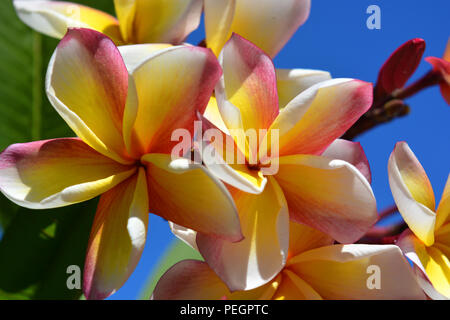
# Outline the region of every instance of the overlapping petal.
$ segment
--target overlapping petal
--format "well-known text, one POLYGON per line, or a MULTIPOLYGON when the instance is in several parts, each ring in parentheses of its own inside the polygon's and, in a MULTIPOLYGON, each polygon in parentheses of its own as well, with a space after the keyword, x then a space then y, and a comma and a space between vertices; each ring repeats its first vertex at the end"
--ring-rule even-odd
POLYGON ((287 204, 282 191, 273 177, 269 177, 268 182, 263 192, 257 195, 247 193, 234 189, 232 194, 238 210, 244 240, 236 243, 231 243, 218 238, 201 234, 197 234, 197 245, 201 254, 209 265, 227 285, 232 290, 250 290, 266 283, 277 275, 284 266, 287 256, 289 241, 289 220, 287 204))
POLYGON ((267 129, 279 113, 278 104, 275 69, 271 60, 268 56, 257 47, 245 39, 236 34, 234 34, 225 46, 219 58, 223 69, 223 75, 216 88, 216 95, 218 106, 224 122, 230 130, 235 129, 252 130, 267 129))
POLYGON ((122 39, 119 28, 118 22, 116 18, 102 11, 78 4, 69 2, 57 1, 25 0, 14 0, 13 3, 19 18, 26 24, 37 31, 46 35, 57 38, 62 38, 66 33, 68 28, 78 27, 79 28, 89 28, 100 32, 112 38, 117 43, 121 43, 122 39))
POLYGON ((210 172, 223 181, 231 186, 246 192, 257 194, 262 192, 267 182, 267 180, 259 170, 250 170, 245 163, 245 156, 240 150, 232 137, 219 129, 210 121, 200 114, 199 117, 202 122, 203 135, 201 155, 203 164, 207 167, 210 172))
POLYGON ((409 147, 405 142, 398 142, 395 147, 389 159, 388 169, 389 175, 389 181, 392 193, 397 206, 405 221, 413 232, 427 245, 432 245, 434 241, 434 235, 436 215, 434 211, 435 207, 435 202, 433 190, 426 174, 420 163, 415 156, 409 147))
POLYGON ((143 154, 151 152, 171 153, 172 148, 179 142, 171 140, 172 132, 177 129, 187 129, 193 138, 194 122, 197 118, 196 114, 204 112, 215 85, 221 74, 221 68, 211 51, 204 48, 189 46, 179 46, 160 51, 143 62, 132 71, 134 90, 130 90, 130 95, 134 94, 136 98, 134 102, 128 101, 126 110, 128 122, 128 126, 132 131, 124 134, 130 136, 130 153, 135 154, 143 154))
POLYGON ((38 209, 61 207, 93 198, 112 188, 135 172, 135 167, 122 165, 99 153, 79 139, 69 138, 58 139, 18 144, 11 145, 0 154, 0 190, 11 200, 19 205, 29 208, 38 209))
POLYGON ((225 1, 205 0, 205 17, 206 39, 207 45, 218 55, 222 48, 233 32, 239 34, 254 43, 272 57, 276 55, 296 31, 298 27, 304 23, 309 15, 310 5, 310 0, 286 0, 280 3, 275 1, 267 0, 235 0, 225 1))
POLYGON ((275 280, 265 285, 253 290, 245 291, 239 291, 231 293, 227 287, 223 282, 205 262, 193 260, 183 260, 170 268, 160 279, 153 293, 152 298, 156 300, 218 300, 222 299, 233 300, 254 300, 258 299, 265 300, 270 299, 277 288, 279 281, 275 280))
POLYGON ((416 276, 420 284, 425 292, 430 298, 439 300, 442 299, 450 299, 450 264, 449 260, 450 254, 450 247, 437 242, 432 246, 428 247, 411 232, 411 230, 406 230, 399 238, 398 245, 406 256, 414 263, 416 269, 416 276))
POLYGON ((208 172, 203 165, 193 164, 190 160, 181 158, 172 161, 170 155, 164 154, 149 154, 142 157, 142 161, 146 164, 147 178, 149 189, 149 204, 151 212, 177 224, 200 232, 231 241, 238 241, 242 239, 238 215, 230 194, 222 183, 208 172))
POLYGON ((279 287, 275 293, 273 297, 274 300, 322 300, 322 297, 307 283, 296 274, 288 269, 283 269, 281 281, 279 287))
POLYGON ((325 299, 382 299, 424 299, 425 297, 414 276, 406 260, 397 246, 391 245, 335 245, 318 248, 303 253, 289 260, 288 268, 306 282, 325 299), (368 268, 372 266, 379 270, 380 289, 372 288, 368 285, 373 269, 368 268))
POLYGON ((336 139, 355 123, 357 119, 369 109, 372 103, 372 85, 363 81, 348 79, 335 79, 321 82, 314 85, 295 97, 287 106, 282 109, 270 128, 279 130, 279 156, 301 154, 320 154, 336 139))
POLYGON ((313 85, 323 81, 330 80, 331 76, 329 72, 319 70, 305 69, 276 69, 277 84, 279 105, 280 109, 284 108, 289 102, 299 94, 313 85))
POLYGON ((148 196, 145 171, 142 167, 138 173, 101 196, 91 232, 85 264, 83 288, 86 299, 103 299, 112 294, 123 285, 134 270, 141 256, 145 244, 148 222, 148 196))
POLYGON ((120 30, 124 40, 128 43, 156 43, 160 42, 177 44, 183 41, 189 33, 196 29, 199 25, 202 8, 202 0, 173 0, 169 1, 161 0, 114 0, 115 8, 120 24, 120 30))
POLYGON ((350 163, 358 169, 368 181, 371 184, 371 173, 369 164, 368 160, 360 143, 358 142, 354 142, 342 139, 336 139, 322 154, 322 156, 332 159, 337 159, 345 161, 350 163))
POLYGON ((132 74, 135 68, 148 59, 155 55, 159 54, 161 50, 169 49, 173 47, 171 44, 163 43, 151 43, 147 44, 140 44, 119 46, 118 48, 121 55, 123 59, 127 69, 130 74, 132 74))
POLYGON ((50 101, 58 112, 77 135, 93 148, 99 152, 121 163, 132 163, 126 152, 122 135, 122 125, 128 87, 128 73, 122 58, 117 48, 111 40, 101 33, 87 29, 70 29, 66 35, 59 44, 49 64, 46 79, 46 90, 50 101))
POLYGON ((275 177, 282 189, 288 203, 290 216, 293 221, 306 224, 327 234, 342 243, 351 243, 359 239, 377 220, 376 202, 369 183, 356 168, 347 162, 340 160, 331 160, 323 156, 299 155, 279 157, 279 170, 275 177))
POLYGON ((299 254, 309 250, 333 244, 334 243, 334 239, 328 235, 318 230, 305 225, 297 223, 290 221, 289 238, 289 252, 288 259, 298 255, 299 254))

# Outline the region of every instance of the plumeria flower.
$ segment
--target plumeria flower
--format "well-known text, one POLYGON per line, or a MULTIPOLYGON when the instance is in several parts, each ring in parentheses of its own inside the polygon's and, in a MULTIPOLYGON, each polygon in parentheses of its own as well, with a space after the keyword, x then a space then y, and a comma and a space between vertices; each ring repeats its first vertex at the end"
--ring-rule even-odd
POLYGON ((222 129, 223 141, 231 141, 231 150, 210 140, 208 145, 216 148, 215 153, 203 152, 203 161, 208 169, 227 184, 238 209, 244 240, 238 243, 232 243, 216 237, 191 231, 172 224, 173 233, 200 251, 205 260, 231 290, 248 290, 261 286, 278 274, 285 264, 288 253, 289 219, 317 228, 342 243, 351 243, 357 240, 375 223, 377 216, 375 199, 368 181, 370 174, 367 161, 359 144, 337 139, 370 107, 372 100, 372 84, 350 79, 337 79, 320 82, 303 91, 280 110, 275 70, 271 59, 260 49, 238 35, 233 35, 224 48, 219 58, 224 72, 215 90, 217 110, 208 115, 220 115, 220 121, 202 118, 206 128, 222 129), (267 129, 267 138, 278 132, 279 155, 274 156, 267 144, 251 146, 241 133, 253 129, 267 129), (227 159, 235 159, 236 154, 245 159, 244 163, 235 163, 227 159), (252 154, 261 154, 253 164, 250 160, 252 154), (366 174, 367 178, 356 168, 357 165, 366 174), (274 171, 266 170, 276 166, 278 170, 274 171), (232 131, 239 133, 232 136, 232 131))
POLYGON ((423 168, 406 142, 398 142, 389 159, 389 179, 391 190, 399 211, 409 227, 399 238, 398 244, 407 257, 414 263, 417 276, 424 290, 428 296, 434 299, 450 298, 450 176, 447 182, 439 206, 435 210, 435 201, 433 189, 423 168))
POLYGON ((14 5, 20 19, 26 24, 39 32, 52 37, 62 38, 69 27, 80 27, 93 29, 107 35, 118 45, 140 43, 170 43, 177 44, 182 42, 199 25, 203 4, 202 0, 173 0, 169 1, 161 0, 114 0, 114 4, 117 18, 96 9, 74 3, 61 1, 27 0, 14 0, 14 5))
MULTIPOLYGON (((226 285, 205 262, 194 260, 184 260, 171 267, 160 279, 155 288, 152 299, 173 299, 204 300, 214 299, 263 300, 275 299, 280 300, 363 299, 425 299, 423 292, 417 282, 411 269, 399 248, 394 245, 367 245, 363 244, 333 245, 333 239, 321 232, 307 226, 291 222, 290 231, 289 252, 286 265, 273 280, 262 286, 252 290, 242 291, 230 291, 226 285)), ((246 262, 237 260, 232 262, 237 264, 246 262)))
POLYGON ((204 0, 206 44, 218 56, 227 41, 233 33, 237 33, 252 42, 272 57, 277 54, 292 36, 295 32, 308 18, 311 4, 311 0, 285 0, 281 1, 273 0, 229 0, 225 1, 209 0, 204 0))
POLYGON ((79 138, 64 138, 11 145, 0 154, 0 191, 18 205, 34 209, 43 209, 60 207, 88 200, 101 195, 90 237, 84 272, 84 293, 89 300, 105 298, 119 289, 132 272, 140 258, 146 239, 149 211, 199 232, 230 241, 239 241, 242 237, 236 209, 230 194, 221 182, 200 165, 182 158, 172 160, 171 151, 175 142, 171 141, 171 132, 179 127, 193 132, 193 123, 197 113, 203 113, 216 83, 222 72, 215 56, 208 48, 181 46, 151 53, 148 46, 121 47, 125 61, 130 55, 142 57, 142 61, 128 70, 118 49, 109 38, 91 29, 70 29, 60 42, 49 64, 46 80, 47 96, 56 110, 79 138))
POLYGON ((439 83, 441 93, 448 105, 450 105, 450 38, 449 40, 446 49, 442 58, 432 57, 428 57, 424 59, 429 62, 433 66, 433 70, 441 75, 441 79, 439 83))

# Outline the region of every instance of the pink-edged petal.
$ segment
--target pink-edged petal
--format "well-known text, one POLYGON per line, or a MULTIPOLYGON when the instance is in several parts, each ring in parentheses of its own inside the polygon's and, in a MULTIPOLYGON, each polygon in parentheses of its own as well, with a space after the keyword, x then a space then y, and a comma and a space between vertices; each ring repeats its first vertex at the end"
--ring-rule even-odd
POLYGON ((203 166, 183 158, 172 160, 169 154, 147 154, 140 160, 145 164, 149 189, 149 203, 151 212, 184 227, 225 239, 229 241, 240 241, 242 237, 239 220, 234 202, 226 187, 203 166))
POLYGON ((284 108, 289 102, 299 94, 313 85, 323 81, 330 80, 331 76, 329 72, 319 70, 305 69, 276 69, 277 85, 279 104, 280 109, 284 108))
POLYGON ((428 57, 424 59, 431 64, 435 72, 437 72, 441 74, 442 80, 440 83, 440 89, 443 96, 446 102, 450 105, 450 58, 446 59, 443 59, 435 57, 428 57))
POLYGON ((99 10, 75 3, 62 1, 21 0, 14 0, 13 3, 18 16, 23 22, 35 30, 46 35, 57 38, 63 38, 68 28, 77 27, 89 28, 100 32, 112 38, 117 44, 122 42, 122 38, 120 34, 119 25, 116 18, 106 13, 99 10))
POLYGON ((157 300, 256 300, 256 299, 265 300, 270 299, 273 295, 278 286, 276 279, 272 282, 253 290, 245 291, 238 291, 231 293, 223 282, 205 262, 194 260, 183 260, 170 268, 159 280, 153 292, 152 299, 157 300))
POLYGON ((126 152, 122 134, 122 125, 128 87, 128 73, 122 58, 117 48, 109 38, 99 32, 88 29, 70 29, 66 35, 59 44, 53 55, 48 67, 46 79, 46 87, 48 98, 57 111, 77 135, 93 148, 99 152, 121 163, 132 163, 126 152))
POLYGON ((153 43, 157 42, 166 43, 180 43, 193 31, 199 26, 202 9, 203 0, 172 0, 168 1, 162 0, 114 0, 115 7, 120 24, 120 30, 124 39, 128 43, 153 43))
POLYGON ((289 260, 288 268, 306 282, 325 299, 425 299, 425 296, 417 282, 411 269, 399 248, 394 245, 373 245, 355 244, 353 245, 335 245, 318 248, 303 253, 289 260), (370 276, 378 276, 373 272, 378 272, 379 282, 379 288, 370 288, 370 276))
POLYGON ((443 59, 435 57, 428 57, 424 59, 430 63, 435 71, 439 72, 442 76, 444 81, 448 84, 450 84, 450 61, 443 59))
POLYGON ((435 202, 433 190, 426 174, 420 163, 406 142, 398 142, 395 147, 389 159, 388 168, 390 188, 397 206, 403 218, 410 228, 416 235, 420 239, 427 245, 432 245, 434 241, 434 235, 436 215, 434 211, 435 207, 435 202))
POLYGON ((361 144, 358 142, 354 142, 342 139, 336 139, 322 154, 322 156, 332 159, 337 159, 345 161, 350 163, 354 166, 364 175, 370 184, 371 182, 371 175, 370 166, 361 144))
POLYGON ((272 57, 277 54, 292 36, 295 32, 308 18, 311 4, 309 0, 286 0, 279 2, 268 0, 239 0, 221 1, 207 0, 205 3, 205 16, 206 40, 209 47, 213 48, 214 52, 217 54, 233 32, 239 34, 254 43, 272 57))
POLYGON ((134 166, 128 166, 122 165, 99 153, 79 139, 71 138, 56 139, 11 145, 0 154, 0 191, 11 200, 21 206, 34 209, 40 209, 60 207, 87 200, 95 197, 105 192, 133 174, 135 170, 134 166))
POLYGON ((129 126, 133 130, 127 133, 131 138, 130 144, 132 154, 159 153, 170 153, 178 141, 172 141, 173 131, 177 129, 186 129, 193 138, 194 122, 197 118, 197 112, 202 114, 205 110, 215 85, 221 74, 221 68, 216 58, 209 49, 191 46, 179 46, 160 51, 158 54, 151 56, 132 71, 136 97, 134 106, 127 105, 127 111, 131 110, 135 117, 130 117, 129 126))
POLYGON ((223 70, 223 75, 216 87, 216 96, 220 112, 224 122, 229 129, 240 129, 249 130, 268 129, 271 124, 278 114, 278 99, 277 95, 275 70, 271 59, 260 49, 253 44, 236 34, 234 34, 225 46, 219 57, 223 70))
POLYGON ((372 84, 361 81, 350 79, 334 79, 318 83, 296 96, 287 106, 282 109, 270 129, 279 130, 279 156, 301 154, 321 154, 334 140, 338 138, 356 122, 358 118, 368 110, 372 103, 372 84))
POLYGON ((238 210, 244 239, 239 242, 233 243, 211 236, 199 233, 197 237, 197 245, 200 252, 208 264, 227 285, 230 290, 249 290, 265 284, 276 276, 284 266, 287 256, 289 241, 289 219, 287 205, 282 192, 276 181, 270 176, 263 192, 257 195, 247 193, 234 189, 232 194, 238 210))
POLYGON ((227 287, 208 265, 204 262, 196 260, 183 260, 172 266, 159 280, 152 294, 152 299, 157 300, 219 300, 223 297, 229 295, 230 293, 227 287))
POLYGON ((146 240, 148 221, 148 197, 145 171, 142 167, 137 174, 118 185, 103 195, 100 199, 91 231, 84 271, 83 291, 87 299, 103 299, 112 294, 122 286, 134 270, 141 256, 146 240))
POLYGON ((340 160, 332 160, 322 156, 299 155, 280 157, 278 172, 275 176, 283 191, 287 201, 291 220, 308 225, 325 233, 342 243, 351 243, 356 241, 368 231, 377 220, 376 202, 371 188, 365 177, 350 163, 340 160))

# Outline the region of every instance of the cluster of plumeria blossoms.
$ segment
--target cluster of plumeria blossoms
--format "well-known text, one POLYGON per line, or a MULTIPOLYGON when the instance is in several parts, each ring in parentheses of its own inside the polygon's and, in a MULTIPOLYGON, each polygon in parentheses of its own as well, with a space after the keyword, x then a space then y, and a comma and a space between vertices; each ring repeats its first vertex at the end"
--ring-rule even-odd
POLYGON ((423 169, 406 143, 398 143, 389 160, 389 182, 399 211, 410 228, 402 233, 395 244, 364 244, 360 241, 378 220, 375 197, 372 191, 369 165, 360 144, 339 138, 370 113, 392 105, 402 106, 402 99, 431 84, 439 84, 445 100, 449 101, 450 48, 443 58, 428 58, 434 69, 415 84, 404 87, 420 61, 424 46, 417 38, 400 47, 382 67, 375 90, 370 83, 353 79, 331 79, 329 72, 302 69, 276 70, 271 60, 309 15, 310 0, 232 0, 228 1, 206 0, 114 0, 118 19, 103 12, 73 3, 54 1, 14 0, 19 18, 31 27, 50 36, 62 38, 48 66, 45 87, 49 101, 78 137, 14 144, 0 153, 0 191, 17 205, 37 209, 61 207, 101 196, 90 235, 84 271, 83 291, 87 299, 103 299, 112 294, 124 284, 138 263, 146 241, 149 211, 167 219, 174 234, 200 252, 205 261, 188 260, 177 263, 162 276, 153 293, 153 299, 440 299, 450 297, 450 181, 436 210, 432 188, 423 169), (200 47, 182 43, 189 33, 198 27, 202 9, 205 15, 206 40, 200 47), (381 277, 375 288, 367 282, 372 266, 381 269, 381 277))

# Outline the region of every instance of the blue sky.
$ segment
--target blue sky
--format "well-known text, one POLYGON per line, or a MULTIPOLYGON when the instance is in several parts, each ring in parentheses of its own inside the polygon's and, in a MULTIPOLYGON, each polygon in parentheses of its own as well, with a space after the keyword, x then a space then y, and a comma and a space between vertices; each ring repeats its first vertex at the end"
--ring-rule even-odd
MULTIPOLYGON (((334 78, 349 77, 371 82, 375 82, 380 67, 393 50, 406 41, 413 38, 423 38, 427 45, 424 56, 442 56, 450 33, 450 0, 423 1, 415 0, 375 1, 357 0, 335 1, 326 1, 312 0, 312 7, 310 17, 273 61, 277 68, 302 68, 328 70, 334 78), (369 30, 366 26, 366 21, 369 16, 366 12, 367 6, 377 4, 381 9, 381 30, 369 30)), ((412 109, 408 116, 378 127, 358 137, 355 141, 360 141, 370 162, 373 180, 372 185, 379 211, 393 204, 392 196, 389 188, 387 172, 387 161, 396 141, 406 140, 424 167, 433 186, 438 202, 449 173, 450 143, 450 109, 441 96, 437 86, 426 90, 405 101, 412 109)), ((135 299, 146 283, 148 277, 158 260, 173 240, 166 222, 161 218, 151 215, 149 227, 149 237, 142 258, 133 274, 127 282, 111 299, 135 299)), ((204 38, 203 25, 189 37, 188 42, 196 44, 204 38)), ((411 80, 417 79, 431 69, 427 62, 423 61, 411 80)))

